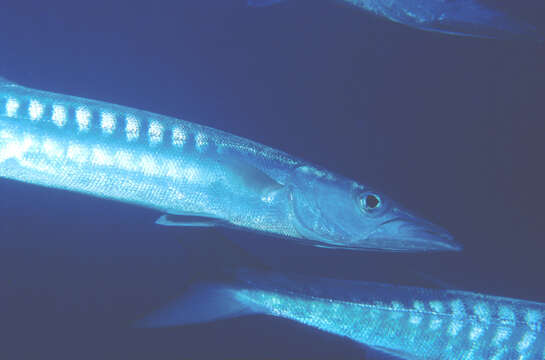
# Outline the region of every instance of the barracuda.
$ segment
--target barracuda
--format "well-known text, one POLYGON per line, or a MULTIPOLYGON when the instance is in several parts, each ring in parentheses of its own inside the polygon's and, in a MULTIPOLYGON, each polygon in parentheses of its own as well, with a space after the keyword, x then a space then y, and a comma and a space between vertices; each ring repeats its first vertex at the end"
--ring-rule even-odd
POLYGON ((544 326, 545 304, 540 303, 461 291, 427 289, 423 288, 395 286, 385 284, 325 279, 316 279, 267 273, 263 274, 241 271, 232 283, 200 285, 191 288, 183 298, 156 312, 137 324, 146 327, 174 326, 255 314, 263 314, 292 320, 334 334, 346 337, 365 346, 401 359, 414 360, 530 360, 545 359, 545 331, 544 326))
POLYGON ((31 89, 0 79, 0 176, 33 184, 73 191, 155 209, 165 214, 157 222, 162 225, 181 226, 233 226, 308 242, 319 246, 402 251, 451 250, 459 249, 446 231, 413 215, 382 195, 367 187, 269 147, 214 129, 165 116, 107 103, 31 89))

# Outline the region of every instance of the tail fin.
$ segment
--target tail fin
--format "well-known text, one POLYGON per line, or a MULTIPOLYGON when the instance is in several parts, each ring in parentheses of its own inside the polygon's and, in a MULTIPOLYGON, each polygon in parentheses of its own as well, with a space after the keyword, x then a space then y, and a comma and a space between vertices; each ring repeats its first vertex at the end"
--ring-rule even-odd
POLYGON ((207 284, 190 287, 187 293, 180 298, 175 300, 166 306, 152 313, 135 324, 136 327, 167 327, 180 326, 199 323, 210 322, 221 319, 233 318, 258 313, 256 309, 238 299, 236 289, 223 284, 207 284))

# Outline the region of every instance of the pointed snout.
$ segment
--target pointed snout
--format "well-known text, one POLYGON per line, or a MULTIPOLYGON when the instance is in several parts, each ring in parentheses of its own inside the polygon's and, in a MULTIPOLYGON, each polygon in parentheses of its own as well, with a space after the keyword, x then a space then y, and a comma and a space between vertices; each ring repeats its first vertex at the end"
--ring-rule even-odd
POLYGON ((377 242, 390 242, 392 250, 405 251, 459 251, 462 249, 461 245, 454 241, 454 237, 448 231, 441 227, 402 210, 396 209, 395 216, 381 224, 374 232, 369 235, 368 239, 377 242))
POLYGON ((398 230, 401 236, 412 242, 417 246, 421 243, 430 250, 443 251, 458 251, 462 249, 460 245, 454 241, 454 238, 448 231, 441 227, 431 223, 422 221, 418 222, 410 219, 400 219, 399 229, 398 230))

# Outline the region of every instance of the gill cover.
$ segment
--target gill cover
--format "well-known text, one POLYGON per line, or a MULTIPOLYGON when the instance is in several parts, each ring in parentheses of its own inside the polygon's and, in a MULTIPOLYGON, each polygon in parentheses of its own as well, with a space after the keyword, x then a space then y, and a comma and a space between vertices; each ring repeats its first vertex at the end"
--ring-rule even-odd
POLYGON ((296 169, 293 180, 292 199, 292 208, 295 219, 295 227, 302 237, 309 240, 321 242, 322 246, 326 245, 348 247, 349 235, 340 224, 343 218, 351 217, 356 210, 355 201, 350 193, 350 186, 345 179, 340 180, 328 173, 310 166, 302 166, 296 169))

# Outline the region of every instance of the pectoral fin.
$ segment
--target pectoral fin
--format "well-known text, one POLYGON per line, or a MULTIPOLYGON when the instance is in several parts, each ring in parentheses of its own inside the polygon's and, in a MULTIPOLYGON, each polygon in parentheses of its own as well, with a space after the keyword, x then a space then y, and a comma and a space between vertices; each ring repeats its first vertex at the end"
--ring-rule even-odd
POLYGON ((164 214, 156 220, 156 224, 164 226, 194 227, 211 227, 225 225, 229 222, 222 219, 207 216, 195 215, 180 215, 164 214))
POLYGON ((285 186, 280 183, 264 172, 251 164, 244 161, 240 161, 237 159, 228 159, 224 158, 219 160, 224 166, 230 169, 230 172, 234 175, 233 180, 238 182, 250 193, 252 193, 262 199, 267 198, 277 192, 285 186))
MULTIPOLYGON (((260 199, 264 201, 269 201, 280 193, 280 190, 286 187, 279 183, 267 174, 256 167, 243 161, 236 159, 221 158, 217 160, 228 170, 229 178, 233 186, 237 187, 248 196, 260 199)), ((215 226, 228 225, 229 221, 219 218, 212 214, 187 212, 189 213, 179 212, 181 213, 168 214, 162 215, 156 222, 156 224, 166 226, 195 227, 211 227, 215 226)))

